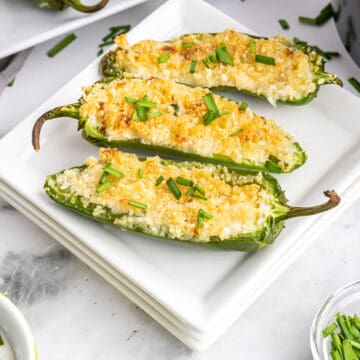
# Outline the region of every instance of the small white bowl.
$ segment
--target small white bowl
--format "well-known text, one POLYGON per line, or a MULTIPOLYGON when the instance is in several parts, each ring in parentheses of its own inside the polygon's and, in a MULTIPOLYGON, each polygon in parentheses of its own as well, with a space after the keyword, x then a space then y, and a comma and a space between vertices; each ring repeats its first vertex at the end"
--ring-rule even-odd
POLYGON ((331 360, 330 353, 330 347, 331 337, 323 338, 322 330, 335 320, 336 313, 339 312, 348 315, 360 314, 360 279, 347 285, 339 289, 331 295, 317 313, 312 324, 310 334, 310 342, 312 354, 314 360, 331 360))
POLYGON ((29 326, 23 315, 18 309, 4 294, 0 293, 0 326, 1 330, 9 341, 15 354, 16 360, 37 360, 37 354, 35 342, 29 326))

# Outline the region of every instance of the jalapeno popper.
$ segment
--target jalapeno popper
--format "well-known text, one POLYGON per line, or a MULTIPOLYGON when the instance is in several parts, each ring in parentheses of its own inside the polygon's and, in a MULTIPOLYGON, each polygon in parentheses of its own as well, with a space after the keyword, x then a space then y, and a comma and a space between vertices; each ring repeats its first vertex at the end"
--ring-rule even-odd
POLYGON ((341 200, 333 190, 324 193, 330 199, 324 204, 308 208, 294 207, 287 205, 283 192, 274 178, 261 172, 257 173, 231 170, 224 166, 194 162, 177 162, 156 157, 141 159, 134 154, 124 153, 111 148, 100 149, 100 161, 93 157, 88 158, 83 166, 72 168, 47 177, 44 188, 49 197, 60 204, 100 221, 110 223, 127 230, 137 231, 152 236, 196 243, 217 245, 222 248, 244 251, 255 251, 272 243, 279 234, 287 218, 314 214, 334 208, 341 200))
POLYGON ((97 4, 91 5, 87 5, 83 4, 81 0, 31 0, 41 8, 49 8, 57 10, 62 10, 68 7, 70 7, 76 10, 87 13, 95 12, 101 9, 106 6, 109 0, 100 0, 97 4))
POLYGON ((266 98, 271 104, 275 105, 277 101, 298 105, 307 103, 315 97, 320 85, 332 83, 342 85, 341 80, 334 75, 324 72, 324 59, 311 47, 304 43, 295 43, 284 36, 279 36, 271 38, 262 38, 236 32, 232 30, 226 30, 216 34, 187 34, 168 41, 160 42, 152 40, 143 40, 131 46, 127 43, 127 35, 121 35, 116 38, 118 49, 110 52, 102 59, 100 70, 106 76, 115 76, 120 74, 124 71, 133 73, 143 77, 154 76, 171 78, 179 82, 195 86, 223 89, 234 88, 243 92, 266 98))
POLYGON ((248 109, 246 103, 239 103, 211 93, 208 89, 189 87, 164 78, 151 78, 145 79, 126 77, 122 79, 108 80, 97 83, 90 87, 84 88, 84 95, 78 103, 58 107, 42 115, 33 126, 33 143, 35 150, 39 149, 39 136, 42 125, 47 120, 64 116, 79 119, 79 128, 83 129, 83 137, 96 145, 148 150, 165 155, 170 154, 193 160, 198 160, 223 164, 239 168, 256 169, 272 172, 290 172, 303 164, 307 158, 299 144, 273 121, 257 115, 248 109))

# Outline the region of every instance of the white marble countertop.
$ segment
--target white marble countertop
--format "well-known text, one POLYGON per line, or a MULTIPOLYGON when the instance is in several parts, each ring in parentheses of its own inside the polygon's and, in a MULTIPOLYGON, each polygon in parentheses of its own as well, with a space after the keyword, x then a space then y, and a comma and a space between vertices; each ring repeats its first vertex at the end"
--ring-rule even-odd
MULTIPOLYGON (((228 359, 256 359, 297 360, 311 358, 309 342, 309 328, 316 311, 328 295, 340 286, 359 278, 360 250, 360 200, 356 202, 303 253, 212 347, 202 354, 192 352, 147 315, 0 198, 0 291, 7 292, 27 318, 33 331, 38 347, 40 359, 110 360, 115 359, 195 359, 199 360, 228 359)), ((151 1, 125 12, 76 31, 78 38, 71 46, 71 51, 64 51, 54 58, 47 58, 46 51, 55 43, 55 39, 34 48, 12 87, 6 89, 0 97, 0 137, 9 131, 29 113, 77 73, 94 58, 100 38, 106 33, 109 26, 129 23, 135 25, 163 1, 151 1)), ((345 54, 334 26, 331 22, 320 28, 297 24, 297 15, 314 15, 327 1, 307 1, 211 0, 212 4, 260 34, 270 35, 282 32, 277 20, 284 17, 291 25, 288 35, 312 41, 327 50, 337 50, 345 54)), ((353 76, 360 78, 360 71, 346 55, 329 62, 327 69, 336 73, 343 79, 353 76)), ((353 90, 345 81, 345 88, 353 90)))

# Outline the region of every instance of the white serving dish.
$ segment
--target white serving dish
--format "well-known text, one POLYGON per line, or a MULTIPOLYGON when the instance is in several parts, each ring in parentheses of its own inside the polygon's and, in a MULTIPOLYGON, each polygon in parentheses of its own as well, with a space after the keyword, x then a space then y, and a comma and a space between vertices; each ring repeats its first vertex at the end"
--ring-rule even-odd
MULTIPOLYGON (((42 135, 42 151, 36 154, 31 147, 30 137, 33 123, 42 112, 59 105, 75 101, 80 95, 80 88, 98 79, 97 59, 60 90, 0 141, 0 152, 7 155, 0 165, 0 190, 7 190, 9 201, 17 194, 21 203, 17 208, 22 209, 22 198, 30 206, 26 216, 40 212, 37 222, 47 229, 58 229, 50 233, 54 235, 61 234, 63 244, 67 241, 68 247, 78 248, 93 261, 91 266, 98 272, 105 271, 123 281, 142 299, 140 306, 193 349, 203 350, 218 338, 238 317, 314 240, 358 195, 360 187, 360 123, 358 119, 360 112, 360 100, 349 92, 334 86, 323 87, 317 99, 308 105, 299 107, 285 106, 273 108, 262 100, 243 96, 233 95, 238 99, 246 99, 255 112, 275 119, 287 130, 296 137, 307 151, 309 159, 305 166, 291 174, 282 175, 278 177, 292 204, 309 205, 324 201, 321 191, 334 187, 342 197, 342 202, 338 209, 317 216, 289 221, 286 228, 273 246, 254 254, 213 250, 179 244, 169 243, 122 231, 113 227, 104 226, 61 207, 50 201, 41 189, 46 175, 83 162, 84 158, 97 153, 97 149, 82 140, 76 132, 76 121, 69 119, 55 120, 44 127, 42 135), (157 308, 157 314, 149 308, 157 308)), ((188 32, 213 32, 232 27, 240 31, 251 31, 201 0, 170 0, 149 16, 129 34, 130 43, 145 38, 166 39, 175 35, 188 32)))
POLYGON ((147 0, 111 0, 106 7, 99 11, 91 14, 84 14, 69 8, 62 11, 58 11, 38 8, 29 0, 2 0, 0 3, 0 59, 2 58, 38 44, 55 37, 72 31, 76 29, 107 17, 146 1, 147 0))

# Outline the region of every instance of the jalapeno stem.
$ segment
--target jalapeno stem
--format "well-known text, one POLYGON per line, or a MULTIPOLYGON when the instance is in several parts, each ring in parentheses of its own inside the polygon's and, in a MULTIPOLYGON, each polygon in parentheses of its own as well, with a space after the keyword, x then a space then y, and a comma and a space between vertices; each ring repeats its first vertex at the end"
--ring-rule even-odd
POLYGON ((106 6, 109 0, 102 0, 98 3, 94 5, 84 5, 81 0, 64 0, 64 2, 66 5, 71 7, 77 10, 82 12, 87 13, 95 12, 101 9, 106 6))
POLYGON ((32 134, 32 143, 35 150, 38 151, 40 150, 40 134, 43 124, 47 121, 55 118, 64 117, 64 116, 73 118, 78 119, 79 117, 79 111, 80 103, 71 104, 58 107, 46 112, 38 118, 33 127, 32 134))
POLYGON ((322 204, 310 207, 289 207, 289 211, 285 214, 278 219, 282 220, 290 218, 302 216, 306 216, 320 213, 328 210, 335 207, 339 204, 341 199, 335 190, 326 190, 328 191, 324 191, 324 195, 330 199, 326 202, 322 204))

